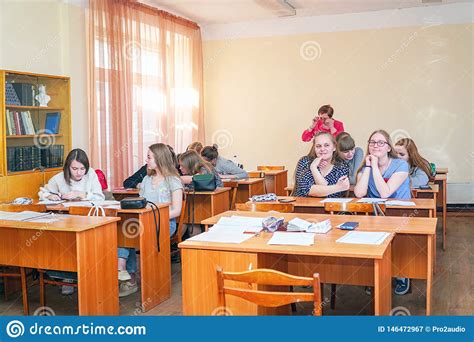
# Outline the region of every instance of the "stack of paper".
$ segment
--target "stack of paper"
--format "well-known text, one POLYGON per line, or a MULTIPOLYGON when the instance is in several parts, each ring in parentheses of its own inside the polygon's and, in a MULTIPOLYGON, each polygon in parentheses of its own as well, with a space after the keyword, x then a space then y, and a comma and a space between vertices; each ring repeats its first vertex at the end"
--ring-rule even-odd
POLYGON ((269 245, 290 245, 309 246, 314 244, 314 240, 315 234, 311 233, 298 233, 278 232, 274 232, 272 238, 268 242, 269 245))
POLYGON ((348 203, 352 201, 354 199, 350 198, 327 198, 323 200, 319 203, 348 203))
POLYGON ((346 234, 342 237, 335 241, 337 242, 344 243, 359 244, 378 245, 382 244, 385 239, 391 234, 387 232, 371 232, 351 231, 346 234))
POLYGON ((414 202, 410 201, 392 200, 390 200, 385 202, 386 205, 395 206, 416 206, 416 204, 414 202))
POLYGON ((357 203, 376 203, 385 202, 386 200, 387 199, 375 198, 362 198, 358 200, 357 203))
POLYGON ((39 201, 38 204, 45 205, 55 205, 60 204, 66 201, 64 200, 55 201, 49 200, 42 200, 44 201, 39 201))
POLYGON ((119 201, 111 200, 104 200, 100 201, 72 201, 64 202, 63 205, 64 207, 79 206, 83 206, 87 207, 98 206, 110 208, 120 208, 120 203, 119 201))
POLYGON ((52 213, 43 213, 30 211, 14 212, 8 212, 0 211, 0 220, 22 221, 31 221, 34 219, 44 218, 52 215, 50 214, 52 213))
POLYGON ((213 229, 190 238, 186 241, 214 242, 227 243, 241 243, 249 239, 255 235, 249 234, 245 234, 239 231, 234 232, 224 229, 213 229))
POLYGON ((315 223, 310 222, 299 218, 294 218, 288 222, 287 231, 290 232, 301 232, 316 233, 320 233, 324 234, 328 232, 331 228, 331 224, 329 219, 321 222, 315 223))
POLYGON ((256 233, 260 232, 263 228, 262 222, 264 218, 239 216, 235 215, 231 217, 221 217, 217 223, 214 227, 217 225, 229 226, 241 229, 243 231, 247 232, 256 233))

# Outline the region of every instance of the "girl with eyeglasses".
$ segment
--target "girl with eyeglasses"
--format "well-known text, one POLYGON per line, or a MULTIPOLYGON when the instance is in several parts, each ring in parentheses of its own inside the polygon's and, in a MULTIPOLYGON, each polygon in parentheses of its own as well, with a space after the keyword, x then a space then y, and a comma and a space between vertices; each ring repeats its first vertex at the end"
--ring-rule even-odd
POLYGON ((355 186, 354 191, 356 197, 383 198, 411 199, 410 184, 408 175, 409 169, 409 165, 405 160, 399 159, 393 147, 389 134, 383 130, 378 130, 372 133, 368 141, 368 145, 365 160, 359 169, 357 175, 357 182, 355 186))

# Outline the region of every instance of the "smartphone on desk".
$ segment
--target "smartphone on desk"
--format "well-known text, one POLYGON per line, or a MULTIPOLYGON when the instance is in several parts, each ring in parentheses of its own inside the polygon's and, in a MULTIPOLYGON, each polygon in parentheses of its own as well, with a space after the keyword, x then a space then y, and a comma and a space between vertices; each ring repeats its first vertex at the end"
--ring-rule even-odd
POLYGON ((424 190, 428 190, 432 189, 430 185, 422 185, 418 187, 420 188, 418 189, 424 190))
POLYGON ((357 222, 345 222, 338 226, 339 229, 346 230, 354 230, 357 226, 358 228, 359 223, 357 222))
POLYGON ((278 202, 283 203, 289 203, 294 202, 297 200, 292 198, 286 198, 288 199, 282 198, 284 199, 278 199, 278 202))

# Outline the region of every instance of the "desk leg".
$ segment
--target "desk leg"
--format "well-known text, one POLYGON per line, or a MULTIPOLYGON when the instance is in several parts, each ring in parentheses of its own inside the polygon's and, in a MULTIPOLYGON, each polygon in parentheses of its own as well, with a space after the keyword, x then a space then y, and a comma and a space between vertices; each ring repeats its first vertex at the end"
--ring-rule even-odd
POLYGON ((159 208, 160 244, 160 250, 158 253, 157 244, 157 240, 156 227, 152 211, 139 215, 140 222, 144 232, 140 235, 140 256, 141 278, 141 297, 142 305, 141 310, 145 312, 153 308, 160 303, 170 298, 171 292, 171 272, 170 249, 169 222, 169 208, 159 208))
POLYGON ((375 308, 375 315, 389 315, 391 308, 391 273, 391 244, 387 249, 382 259, 375 259, 374 261, 375 265, 374 270, 374 278, 375 282, 374 286, 375 308))
POLYGON ((103 226, 76 233, 77 249, 78 296, 79 308, 79 315, 119 315, 118 285, 117 270, 118 265, 117 246, 117 223, 111 223, 103 226))
POLYGON ((426 316, 431 315, 431 296, 432 288, 433 272, 434 262, 433 258, 434 254, 433 247, 435 242, 434 239, 435 236, 431 235, 428 235, 427 240, 428 238, 427 245, 428 248, 427 253, 427 276, 426 280, 427 284, 426 297, 426 316))
POLYGON ((447 206, 447 186, 446 181, 444 181, 442 182, 443 186, 443 194, 442 198, 443 214, 443 250, 447 249, 446 248, 446 226, 447 206))

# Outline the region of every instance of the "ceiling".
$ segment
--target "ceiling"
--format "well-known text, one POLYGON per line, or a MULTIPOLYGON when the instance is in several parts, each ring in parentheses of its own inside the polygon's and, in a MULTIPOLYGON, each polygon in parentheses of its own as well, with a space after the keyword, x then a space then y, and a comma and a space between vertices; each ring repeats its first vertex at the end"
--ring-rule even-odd
MULTIPOLYGON (((187 18, 196 22, 201 25, 216 24, 222 24, 240 22, 275 19, 279 17, 283 14, 292 14, 292 9, 280 4, 285 0, 140 0, 140 2, 156 7, 187 18)), ((474 2, 474 0, 286 0, 295 8, 296 16, 307 16, 328 15, 348 13, 353 13, 425 6, 435 6, 443 4, 474 2)))

